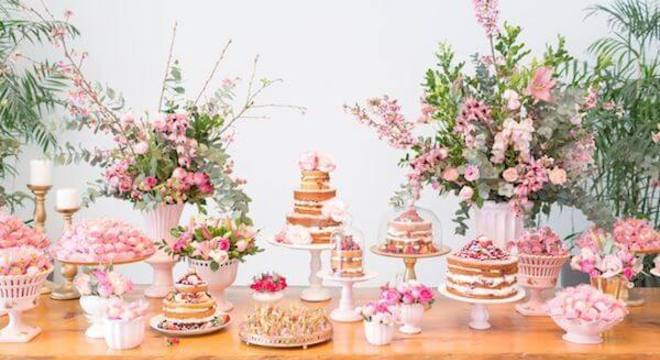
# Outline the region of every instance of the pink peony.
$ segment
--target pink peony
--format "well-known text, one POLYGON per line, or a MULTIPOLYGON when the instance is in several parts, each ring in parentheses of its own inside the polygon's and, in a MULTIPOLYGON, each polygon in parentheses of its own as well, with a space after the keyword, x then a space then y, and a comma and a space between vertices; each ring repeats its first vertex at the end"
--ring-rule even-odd
POLYGON ((477 166, 473 165, 468 165, 465 170, 465 172, 464 176, 467 181, 475 181, 480 178, 478 177, 480 176, 479 169, 477 166))
POLYGON ((516 181, 518 178, 518 173, 515 167, 509 167, 511 168, 507 168, 502 174, 502 178, 503 177, 505 181, 512 183, 516 181))
POLYGON ((321 211, 323 216, 328 217, 337 222, 344 222, 348 217, 347 206, 340 200, 336 199, 332 199, 324 203, 321 211))
POLYGON ((300 158, 298 163, 301 170, 308 171, 312 171, 316 169, 318 164, 318 160, 317 156, 315 152, 308 152, 303 154, 300 158))
POLYGON ((553 79, 553 68, 545 66, 536 69, 533 74, 529 82, 526 90, 527 94, 533 97, 536 102, 540 100, 547 102, 551 101, 551 91, 557 81, 553 79))

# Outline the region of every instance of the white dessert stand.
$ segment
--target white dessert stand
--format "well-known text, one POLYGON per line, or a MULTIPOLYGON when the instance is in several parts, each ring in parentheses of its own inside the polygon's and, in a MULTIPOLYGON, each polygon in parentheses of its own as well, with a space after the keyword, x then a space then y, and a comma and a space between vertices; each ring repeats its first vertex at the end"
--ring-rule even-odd
POLYGON ((509 298, 501 299, 477 299, 464 297, 453 294, 447 291, 446 287, 443 285, 439 287, 439 292, 444 296, 451 299, 472 304, 471 319, 468 325, 470 328, 478 330, 484 330, 489 329, 491 325, 488 320, 490 316, 488 310, 487 305, 502 304, 515 302, 525 298, 525 292, 519 289, 516 295, 509 298))
POLYGON ((660 277, 660 269, 656 268, 654 268, 650 270, 650 273, 655 276, 658 277, 660 277))
POLYGON ((354 305, 353 290, 353 283, 362 282, 370 280, 378 276, 378 273, 374 272, 368 272, 359 277, 342 277, 327 271, 322 271, 318 273, 318 276, 327 281, 337 282, 341 284, 342 289, 338 307, 330 312, 330 318, 335 321, 340 322, 356 322, 362 320, 361 315, 356 310, 354 305))
POLYGON ((322 267, 321 258, 322 251, 333 249, 333 244, 296 244, 280 243, 269 239, 270 244, 296 250, 302 250, 309 251, 311 256, 310 261, 310 267, 309 286, 301 292, 301 299, 310 302, 320 302, 329 300, 331 297, 329 290, 322 286, 322 280, 318 275, 322 267))

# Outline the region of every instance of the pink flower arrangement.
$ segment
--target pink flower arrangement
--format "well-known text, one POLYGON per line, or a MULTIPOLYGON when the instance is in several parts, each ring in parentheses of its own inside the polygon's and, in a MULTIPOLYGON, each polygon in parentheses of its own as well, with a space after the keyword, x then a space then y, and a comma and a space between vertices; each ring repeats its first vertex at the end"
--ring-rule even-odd
POLYGON ((302 245, 311 244, 313 240, 310 233, 305 227, 298 225, 287 225, 276 234, 274 240, 279 243, 294 244, 302 245))
POLYGON ((0 213, 0 249, 22 246, 31 246, 40 249, 48 248, 49 242, 44 233, 26 225, 26 224, 17 217, 10 215, 2 210, 0 213))
POLYGON ((464 63, 455 60, 455 54, 449 45, 441 44, 437 53, 438 67, 426 70, 421 104, 422 122, 407 121, 397 101, 386 96, 367 100, 366 105, 344 106, 359 122, 375 129, 380 139, 386 139, 392 147, 408 151, 399 163, 408 167, 407 181, 392 199, 395 205, 404 206, 419 199, 422 188, 427 185, 442 194, 449 192, 458 196, 461 207, 454 220, 458 224, 457 233, 466 233, 470 209, 487 201, 509 204, 517 215, 536 216, 543 207, 562 200, 565 205, 579 205, 559 195, 581 190, 580 184, 593 160, 593 137, 589 128, 581 122, 595 96, 581 96, 586 90, 560 80, 561 69, 573 60, 566 53, 563 40, 540 58, 529 58, 529 51, 519 39, 521 31, 519 27, 508 25, 498 28, 498 0, 473 0, 476 20, 484 28, 491 54, 475 58, 474 74, 466 73, 464 63), (432 125, 435 133, 415 137, 416 125, 432 125), (512 62, 513 48, 518 56, 512 62))
POLYGON ((133 289, 133 284, 130 279, 110 268, 100 269, 102 268, 96 268, 80 274, 74 279, 74 285, 81 295, 86 296, 99 296, 103 298, 121 297, 133 289))
POLYGON ((377 323, 385 325, 394 325, 398 320, 398 312, 395 305, 383 299, 368 304, 357 309, 364 321, 377 323))
POLYGON ((607 322, 605 323, 617 322, 623 319, 628 312, 624 302, 613 297, 605 294, 593 287, 585 284, 574 287, 569 287, 562 290, 552 299, 547 302, 546 306, 550 315, 555 318, 570 320, 577 320, 587 322, 607 322))
POLYGON ((299 160, 299 168, 304 171, 311 171, 332 172, 336 167, 335 161, 330 155, 318 152, 308 152, 303 154, 299 160))
POLYGON ((628 218, 626 219, 617 219, 614 225, 612 233, 616 242, 625 246, 632 251, 639 251, 655 249, 660 249, 660 232, 654 229, 648 220, 628 218))
POLYGON ((519 240, 509 245, 516 248, 519 254, 532 255, 557 256, 564 256, 568 254, 568 250, 562 242, 558 235, 548 226, 526 230, 519 240))
POLYGON ((65 232, 57 243, 52 247, 52 253, 56 259, 66 261, 84 263, 97 263, 108 264, 133 261, 151 256, 156 250, 152 240, 147 237, 140 231, 127 223, 114 219, 103 218, 87 220, 77 224, 65 232))
POLYGON ((238 219, 227 217, 220 218, 199 217, 192 218, 188 226, 180 226, 171 230, 176 239, 171 246, 163 241, 158 246, 170 254, 176 256, 180 256, 197 260, 211 261, 211 269, 216 270, 221 265, 235 259, 243 262, 245 257, 263 251, 255 243, 257 232, 250 225, 243 223, 238 219))
POLYGON ((572 257, 571 262, 572 268, 589 274, 591 278, 598 277, 610 278, 616 276, 622 276, 631 281, 642 269, 643 265, 641 260, 629 251, 627 246, 616 242, 614 238, 611 234, 600 228, 596 227, 592 227, 586 231, 577 239, 576 244, 579 250, 578 254, 572 257))
POLYGON ((113 320, 130 321, 138 319, 145 316, 150 305, 146 301, 142 300, 131 302, 127 302, 119 298, 113 298, 108 301, 105 311, 105 318, 109 320, 113 320))
POLYGON ((380 299, 394 305, 403 304, 409 305, 410 304, 416 304, 429 305, 434 302, 434 295, 432 290, 428 287, 414 280, 410 280, 408 281, 399 283, 395 286, 391 286, 387 284, 381 288, 381 292, 380 299))
POLYGON ((271 273, 263 273, 253 278, 253 281, 250 286, 251 289, 259 293, 275 293, 284 290, 287 286, 286 278, 278 273, 273 272, 271 273))
POLYGON ((36 275, 42 272, 50 270, 52 267, 52 263, 47 255, 43 250, 30 246, 22 246, 0 249, 0 276, 36 275))

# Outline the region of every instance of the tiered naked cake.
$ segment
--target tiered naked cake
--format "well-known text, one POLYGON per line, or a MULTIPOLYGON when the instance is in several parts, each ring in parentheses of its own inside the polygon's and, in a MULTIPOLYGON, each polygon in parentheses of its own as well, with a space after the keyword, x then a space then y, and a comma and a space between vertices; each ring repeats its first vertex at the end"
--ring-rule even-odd
POLYGON ((302 177, 300 187, 294 191, 294 213, 287 215, 287 224, 290 225, 303 227, 309 232, 313 244, 325 244, 330 243, 330 236, 341 224, 341 223, 322 213, 323 205, 328 202, 336 198, 336 189, 331 187, 329 172, 334 169, 334 165, 328 160, 323 160, 328 158, 314 153, 314 154, 305 154, 300 161, 302 177), (312 155, 314 160, 308 160, 312 155))
POLYGON ((197 330, 216 327, 223 324, 228 320, 226 314, 216 314, 216 303, 214 298, 207 292, 208 284, 198 275, 193 270, 189 270, 189 272, 176 282, 173 291, 169 293, 163 301, 164 320, 157 325, 162 329, 180 331, 197 330))
POLYGON ((457 252, 448 256, 447 260, 448 266, 446 287, 448 292, 463 297, 481 299, 504 299, 517 295, 516 276, 518 269, 518 259, 494 245, 493 241, 482 236, 467 244, 457 252))
POLYGON ((363 262, 363 250, 360 244, 353 239, 353 235, 345 235, 337 241, 335 246, 331 252, 331 267, 334 274, 341 277, 360 277, 364 275, 363 262))
POLYGON ((385 242, 381 247, 382 250, 390 253, 403 254, 426 254, 438 252, 438 248, 434 245, 433 228, 432 222, 421 217, 414 207, 411 207, 387 223, 387 232, 385 236, 385 242))

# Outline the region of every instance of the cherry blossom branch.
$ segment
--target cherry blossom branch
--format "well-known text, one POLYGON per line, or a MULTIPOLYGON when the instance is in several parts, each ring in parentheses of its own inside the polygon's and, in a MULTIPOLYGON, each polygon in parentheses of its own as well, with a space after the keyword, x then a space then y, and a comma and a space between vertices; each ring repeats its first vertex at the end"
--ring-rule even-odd
POLYGON ((209 76, 206 80, 198 95, 195 100, 193 104, 196 105, 206 90, 210 82, 219 68, 219 66, 224 58, 227 50, 232 42, 231 38, 226 44, 223 49, 220 56, 217 60, 209 76))
POLYGON ((162 104, 166 87, 166 83, 168 74, 170 69, 171 59, 172 59, 173 49, 175 42, 177 26, 177 22, 175 22, 173 28, 172 32, 172 36, 169 48, 168 56, 166 64, 164 77, 163 79, 161 91, 157 108, 159 112, 162 108, 162 104))

